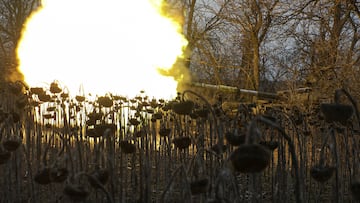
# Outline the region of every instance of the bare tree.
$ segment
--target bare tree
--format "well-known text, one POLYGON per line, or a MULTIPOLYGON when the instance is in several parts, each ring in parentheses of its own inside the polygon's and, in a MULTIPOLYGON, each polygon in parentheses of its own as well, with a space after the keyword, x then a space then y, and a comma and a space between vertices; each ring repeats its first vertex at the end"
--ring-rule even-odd
MULTIPOLYGON (((359 47, 358 38, 359 17, 354 6, 354 2, 350 1, 344 1, 329 0, 325 1, 308 1, 300 10, 298 7, 298 13, 293 22, 297 25, 291 34, 296 41, 296 45, 298 50, 298 56, 302 69, 306 74, 306 82, 323 94, 329 94, 336 88, 348 86, 350 81, 349 76, 357 72, 355 68, 359 56, 358 47, 359 47)), ((353 83, 349 86, 353 86, 356 83, 353 83)))
POLYGON ((273 24, 274 20, 279 17, 280 11, 279 4, 280 0, 266 1, 256 1, 244 0, 242 1, 233 1, 229 2, 224 10, 226 11, 221 17, 236 27, 237 32, 241 33, 240 37, 241 55, 241 61, 240 68, 244 70, 243 72, 250 74, 250 78, 246 76, 244 79, 244 74, 240 74, 239 81, 244 81, 243 88, 258 90, 260 85, 260 63, 261 59, 260 52, 261 46, 268 34, 269 30, 273 24))
POLYGON ((220 17, 222 12, 228 1, 222 2, 191 0, 176 1, 168 0, 169 4, 174 8, 179 10, 182 15, 184 27, 184 34, 188 41, 188 45, 185 51, 187 56, 186 61, 186 66, 195 74, 196 73, 198 80, 205 79, 209 82, 219 84, 223 83, 223 78, 221 72, 223 54, 226 52, 223 48, 229 44, 224 44, 224 39, 226 38, 226 34, 225 30, 227 25, 224 22, 220 17))
POLYGON ((37 8, 40 4, 40 0, 0 0, 0 61, 0 71, 2 72, 0 80, 6 80, 10 75, 21 78, 21 74, 16 72, 17 63, 16 52, 16 48, 19 40, 21 36, 21 31, 26 20, 33 10, 37 8))
POLYGON ((258 90, 261 86, 261 81, 271 81, 288 80, 294 88, 302 83, 329 92, 336 87, 348 85, 354 81, 359 69, 359 24, 360 20, 359 8, 360 4, 356 1, 351 0, 341 1, 336 0, 306 1, 274 0, 270 1, 228 0, 210 1, 185 0, 181 1, 172 1, 183 14, 184 33, 189 41, 187 65, 198 77, 202 81, 218 84, 227 84, 239 87, 258 90), (349 80, 348 74, 355 78, 349 80))

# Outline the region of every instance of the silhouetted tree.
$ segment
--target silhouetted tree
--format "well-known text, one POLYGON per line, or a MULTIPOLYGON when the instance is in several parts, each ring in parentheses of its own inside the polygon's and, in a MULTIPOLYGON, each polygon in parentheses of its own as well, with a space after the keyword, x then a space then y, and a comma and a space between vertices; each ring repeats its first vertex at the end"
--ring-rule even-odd
POLYGON ((21 73, 17 73, 16 66, 17 68, 16 48, 19 40, 21 36, 21 31, 26 20, 33 10, 37 8, 40 4, 40 0, 0 0, 0 73, 0 80, 4 81, 11 75, 15 75, 15 77, 21 77, 21 73))

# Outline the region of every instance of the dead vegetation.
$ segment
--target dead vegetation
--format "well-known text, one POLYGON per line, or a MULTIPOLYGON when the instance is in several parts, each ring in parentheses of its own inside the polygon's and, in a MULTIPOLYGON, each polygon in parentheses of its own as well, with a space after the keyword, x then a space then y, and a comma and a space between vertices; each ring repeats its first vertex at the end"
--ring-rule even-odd
POLYGON ((187 89, 172 101, 148 98, 144 92, 133 99, 111 94, 90 98, 80 95, 71 96, 55 82, 48 89, 35 87, 27 88, 21 83, 2 84, 1 88, 0 139, 1 202, 249 202, 322 202, 326 201, 343 202, 359 202, 359 115, 355 101, 347 90, 337 90, 334 99, 328 103, 305 105, 239 103, 236 110, 231 113, 225 112, 221 101, 211 103, 200 94, 187 89))

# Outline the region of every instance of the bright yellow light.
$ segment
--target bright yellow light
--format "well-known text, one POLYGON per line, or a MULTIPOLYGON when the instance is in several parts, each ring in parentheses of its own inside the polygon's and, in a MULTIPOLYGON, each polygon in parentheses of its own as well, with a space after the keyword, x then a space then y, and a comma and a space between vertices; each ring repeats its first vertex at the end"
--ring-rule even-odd
POLYGON ((148 96, 167 98, 176 96, 176 90, 177 82, 171 77, 166 77, 159 74, 158 68, 170 69, 178 57, 181 57, 187 42, 181 34, 181 26, 172 20, 161 15, 160 8, 162 1, 156 0, 130 0, 126 1, 114 0, 48 0, 42 2, 42 7, 29 18, 26 24, 17 50, 20 61, 19 69, 24 74, 25 80, 30 86, 38 86, 44 83, 48 84, 55 80, 66 86, 73 95, 78 93, 81 83, 86 93, 103 95, 108 92, 119 94, 131 97, 136 95, 143 89, 148 96))

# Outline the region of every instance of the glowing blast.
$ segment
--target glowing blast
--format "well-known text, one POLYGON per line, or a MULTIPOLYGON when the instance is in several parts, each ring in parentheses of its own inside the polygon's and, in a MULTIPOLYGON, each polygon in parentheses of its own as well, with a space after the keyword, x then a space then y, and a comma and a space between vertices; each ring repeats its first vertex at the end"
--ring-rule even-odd
POLYGON ((20 60, 20 71, 24 74, 26 82, 31 86, 37 86, 50 83, 55 80, 66 86, 73 95, 78 93, 80 85, 83 84, 85 92, 102 95, 108 92, 134 97, 143 89, 148 96, 167 98, 176 95, 177 82, 171 77, 166 77, 160 74, 158 68, 167 70, 171 68, 175 62, 182 55, 187 42, 181 34, 181 28, 180 24, 160 14, 162 1, 156 0, 131 0, 127 1, 111 0, 48 0, 42 2, 42 7, 29 18, 24 29, 18 48, 18 56, 20 60))

